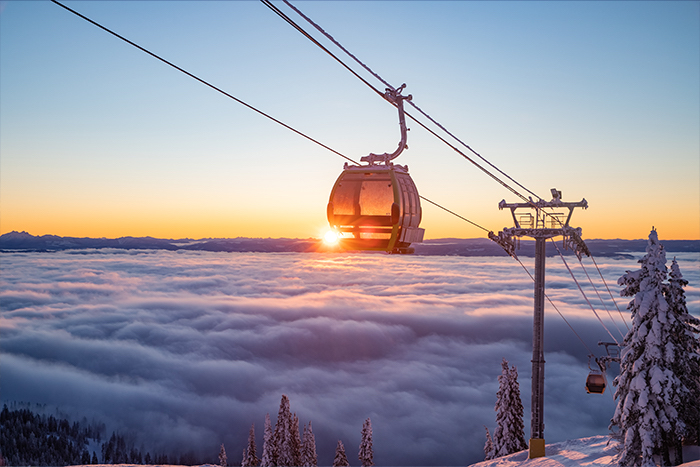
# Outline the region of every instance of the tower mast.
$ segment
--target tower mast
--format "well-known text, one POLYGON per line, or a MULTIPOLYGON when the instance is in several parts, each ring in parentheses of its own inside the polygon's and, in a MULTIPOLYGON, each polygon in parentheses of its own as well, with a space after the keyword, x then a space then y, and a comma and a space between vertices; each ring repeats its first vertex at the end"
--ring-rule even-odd
POLYGON ((587 209, 588 203, 584 198, 581 202, 569 203, 561 201, 561 192, 553 188, 551 192, 553 197, 551 201, 538 200, 527 203, 507 203, 503 199, 499 204, 499 209, 510 208, 515 227, 505 228, 496 235, 490 232, 489 237, 504 248, 507 253, 517 259, 515 251, 518 238, 525 236, 535 239, 534 311, 533 322, 532 384, 531 389, 531 434, 529 442, 529 458, 543 457, 545 453, 544 426, 544 337, 545 263, 545 252, 546 240, 558 236, 564 236, 564 248, 572 248, 578 257, 583 253, 590 256, 590 252, 581 238, 581 228, 570 228, 569 224, 574 208, 587 209), (534 214, 530 211, 522 214, 522 209, 534 210, 534 214))

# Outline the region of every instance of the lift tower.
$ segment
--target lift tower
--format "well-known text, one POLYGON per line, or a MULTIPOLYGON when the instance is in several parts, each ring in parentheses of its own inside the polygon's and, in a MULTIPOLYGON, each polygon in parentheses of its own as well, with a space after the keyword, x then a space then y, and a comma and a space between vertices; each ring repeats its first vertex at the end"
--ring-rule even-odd
POLYGON ((553 188, 551 192, 553 197, 551 201, 540 200, 523 203, 507 203, 503 199, 499 204, 499 209, 507 208, 511 210, 515 228, 505 228, 497 235, 490 232, 489 237, 504 248, 509 255, 517 259, 515 251, 520 242, 520 237, 527 236, 535 239, 534 311, 531 404, 531 436, 529 442, 529 458, 543 457, 545 453, 544 428, 544 371, 543 332, 545 289, 545 240, 562 235, 565 248, 572 248, 580 260, 582 252, 590 257, 590 252, 581 238, 581 228, 570 228, 569 224, 574 208, 587 209, 589 203, 584 199, 579 202, 568 203, 561 200, 561 192, 553 188), (521 212, 527 208, 528 212, 521 212))

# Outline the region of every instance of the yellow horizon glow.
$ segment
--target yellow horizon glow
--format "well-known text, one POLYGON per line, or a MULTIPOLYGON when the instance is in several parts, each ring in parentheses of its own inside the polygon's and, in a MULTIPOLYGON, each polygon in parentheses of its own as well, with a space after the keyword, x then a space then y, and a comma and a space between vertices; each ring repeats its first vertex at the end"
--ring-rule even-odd
MULTIPOLYGON (((281 218, 253 217, 241 218, 228 212, 218 216, 210 212, 159 213, 134 210, 127 215, 95 210, 87 214, 79 211, 61 210, 26 211, 4 208, 0 220, 0 235, 15 231, 24 231, 36 236, 53 235, 68 237, 116 238, 123 237, 149 237, 169 239, 186 238, 234 238, 238 237, 261 238, 312 238, 323 239, 330 228, 322 216, 286 216, 281 218)), ((572 226, 582 227, 584 239, 646 239, 652 227, 657 230, 661 239, 670 240, 700 240, 700 221, 678 222, 671 213, 662 213, 652 218, 633 218, 621 220, 614 217, 604 216, 594 220, 590 217, 579 223, 572 219, 572 226)), ((421 226, 426 229, 424 239, 459 238, 487 238, 487 233, 462 221, 449 219, 424 222, 421 226)), ((501 216, 487 225, 494 226, 494 232, 511 226, 507 216, 501 216)))

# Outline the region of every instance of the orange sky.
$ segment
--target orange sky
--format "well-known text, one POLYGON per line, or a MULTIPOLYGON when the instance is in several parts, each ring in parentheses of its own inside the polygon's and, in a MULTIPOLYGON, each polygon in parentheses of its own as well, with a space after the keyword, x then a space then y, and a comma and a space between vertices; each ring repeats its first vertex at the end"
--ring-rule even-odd
MULTIPOLYGON (((584 238, 645 238, 653 225, 662 239, 700 239, 700 35, 700 4, 693 2, 520 2, 402 2, 398 12, 393 2, 305 2, 303 9, 387 80, 407 84, 405 94, 497 167, 547 200, 552 187, 562 190, 564 201, 588 200, 590 209, 576 212, 570 224, 582 227, 584 238), (401 28, 385 28, 386 15, 392 15, 401 28), (388 60, 385 50, 411 52, 388 60)), ((344 160, 148 56, 48 2, 8 2, 0 16, 0 234, 12 231, 82 237, 321 237, 326 229, 326 203, 344 160)), ((396 110, 264 7, 254 2, 84 2, 75 3, 76 9, 224 88, 229 92, 355 160, 371 152, 394 151, 399 135, 396 110)), ((494 232, 512 225, 509 213, 497 210, 498 202, 521 200, 409 119, 408 148, 395 162, 408 165, 420 194, 494 232)), ((423 202, 425 238, 484 237, 486 232, 423 202)))

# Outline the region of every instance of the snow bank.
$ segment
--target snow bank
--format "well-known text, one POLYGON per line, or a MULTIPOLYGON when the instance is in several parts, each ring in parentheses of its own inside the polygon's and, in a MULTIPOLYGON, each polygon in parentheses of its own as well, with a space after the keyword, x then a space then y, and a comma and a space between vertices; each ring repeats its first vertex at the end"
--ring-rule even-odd
POLYGON ((529 460, 527 450, 488 461, 481 462, 473 465, 475 467, 502 467, 519 466, 538 467, 581 466, 601 466, 614 464, 614 457, 617 453, 616 447, 617 443, 613 441, 607 436, 595 436, 551 444, 547 444, 545 449, 546 457, 529 460))
MULTIPOLYGON (((572 440, 546 445, 546 457, 529 460, 527 451, 523 451, 491 460, 473 464, 472 467, 558 467, 601 466, 616 465, 615 458, 617 451, 617 443, 605 435, 591 437, 572 440)), ((682 464, 682 467, 700 467, 700 460, 682 464)))

